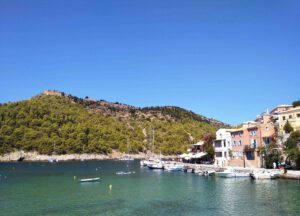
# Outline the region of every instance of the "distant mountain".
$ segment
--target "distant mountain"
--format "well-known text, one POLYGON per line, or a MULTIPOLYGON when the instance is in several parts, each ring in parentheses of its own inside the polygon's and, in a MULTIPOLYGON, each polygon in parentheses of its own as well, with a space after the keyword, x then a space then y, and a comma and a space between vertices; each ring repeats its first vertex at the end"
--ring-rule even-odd
POLYGON ((117 150, 125 152, 129 151, 133 153, 148 151, 153 148, 152 145, 154 136, 154 148, 156 152, 161 152, 165 154, 176 154, 185 151, 188 145, 202 138, 205 133, 214 133, 217 128, 229 126, 222 122, 199 115, 179 107, 168 106, 158 107, 149 107, 141 108, 119 103, 114 103, 103 100, 98 100, 87 97, 81 98, 66 93, 53 90, 45 90, 44 92, 28 100, 0 105, 0 153, 5 153, 17 150, 36 151, 43 153, 50 154, 55 153, 59 154, 74 153, 108 153, 113 150, 117 150), (130 149, 127 149, 127 142, 129 143, 130 149))

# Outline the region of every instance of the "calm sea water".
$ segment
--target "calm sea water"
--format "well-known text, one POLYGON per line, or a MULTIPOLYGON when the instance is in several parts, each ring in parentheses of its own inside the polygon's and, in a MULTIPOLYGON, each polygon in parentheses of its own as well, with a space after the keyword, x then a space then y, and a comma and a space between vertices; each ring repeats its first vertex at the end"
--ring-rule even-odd
POLYGON ((140 168, 138 161, 127 162, 117 161, 90 161, 88 162, 64 162, 55 164, 47 163, 0 163, 0 215, 7 216, 22 215, 26 216, 41 215, 45 216, 56 215, 68 215, 73 216, 78 215, 131 216, 185 215, 190 216, 205 215, 300 215, 300 181, 272 180, 255 181, 243 179, 226 179, 211 177, 204 177, 189 173, 177 172, 167 172, 159 170, 152 171, 147 168, 140 168), (96 183, 78 183, 74 176, 78 178, 103 177, 103 181, 96 183), (120 176, 116 175, 116 171, 125 171, 128 170, 135 171, 135 175, 120 176), (112 191, 109 191, 109 184, 112 184, 112 191))

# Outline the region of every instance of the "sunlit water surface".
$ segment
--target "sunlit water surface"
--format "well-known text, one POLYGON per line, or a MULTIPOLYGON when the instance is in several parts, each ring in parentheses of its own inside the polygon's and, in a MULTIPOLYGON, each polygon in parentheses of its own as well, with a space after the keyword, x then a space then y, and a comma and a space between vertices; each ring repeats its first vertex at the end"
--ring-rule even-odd
POLYGON ((139 161, 126 162, 122 161, 87 161, 85 162, 60 162, 56 164, 46 163, 0 163, 0 215, 6 216, 21 215, 27 216, 40 215, 46 216, 55 215, 67 215, 74 216, 79 215, 130 216, 187 215, 185 216, 208 215, 300 215, 300 182, 287 180, 267 180, 255 181, 248 179, 229 179, 210 177, 204 177, 189 173, 177 172, 167 172, 160 170, 150 170, 139 166, 139 161), (95 183, 77 183, 79 178, 102 177, 103 181, 95 183), (114 173, 126 170, 135 171, 133 175, 119 176, 114 173), (112 191, 108 190, 111 183, 112 191))

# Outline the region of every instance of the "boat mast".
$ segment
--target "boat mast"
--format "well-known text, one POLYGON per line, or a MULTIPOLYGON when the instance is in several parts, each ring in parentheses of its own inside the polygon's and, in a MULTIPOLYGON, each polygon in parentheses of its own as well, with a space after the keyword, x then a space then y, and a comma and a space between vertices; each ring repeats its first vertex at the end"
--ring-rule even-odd
POLYGON ((154 132, 154 128, 152 128, 152 153, 155 154, 154 149, 154 144, 155 140, 154 137, 155 139, 154 132))

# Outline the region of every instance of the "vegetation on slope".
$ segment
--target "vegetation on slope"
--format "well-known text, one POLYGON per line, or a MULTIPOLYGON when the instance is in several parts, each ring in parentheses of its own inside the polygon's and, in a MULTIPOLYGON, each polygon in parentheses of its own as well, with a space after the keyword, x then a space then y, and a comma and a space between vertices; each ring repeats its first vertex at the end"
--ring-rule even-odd
POLYGON ((207 133, 215 133, 216 127, 202 121, 198 121, 194 118, 184 116, 167 118, 163 110, 159 117, 157 114, 148 114, 152 110, 143 111, 140 109, 116 103, 112 105, 104 101, 95 101, 79 98, 62 93, 61 95, 49 95, 42 94, 29 100, 14 103, 0 104, 0 153, 2 154, 17 150, 36 151, 40 153, 49 154, 55 153, 59 154, 76 153, 110 153, 113 149, 124 152, 128 152, 127 143, 129 143, 131 153, 144 152, 152 148, 152 144, 153 137, 152 130, 154 130, 155 145, 154 149, 156 153, 160 152, 164 154, 176 154, 185 151, 188 145, 200 139, 207 133), (137 113, 146 113, 148 117, 142 119, 137 113), (122 115, 114 115, 114 113, 122 111, 122 115), (109 115, 106 113, 109 109, 109 115), (108 110, 103 111, 104 108, 108 110))

